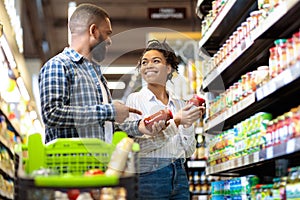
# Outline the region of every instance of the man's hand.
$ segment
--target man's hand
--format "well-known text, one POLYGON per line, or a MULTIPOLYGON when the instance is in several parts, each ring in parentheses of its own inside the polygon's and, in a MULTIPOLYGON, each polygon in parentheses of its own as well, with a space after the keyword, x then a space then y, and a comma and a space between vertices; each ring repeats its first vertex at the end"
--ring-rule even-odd
POLYGON ((126 120, 125 119, 129 117, 129 112, 135 113, 141 115, 142 113, 142 112, 134 108, 131 108, 125 105, 125 104, 118 101, 114 101, 116 102, 113 102, 113 104, 115 108, 116 112, 115 121, 118 123, 122 123, 126 120))

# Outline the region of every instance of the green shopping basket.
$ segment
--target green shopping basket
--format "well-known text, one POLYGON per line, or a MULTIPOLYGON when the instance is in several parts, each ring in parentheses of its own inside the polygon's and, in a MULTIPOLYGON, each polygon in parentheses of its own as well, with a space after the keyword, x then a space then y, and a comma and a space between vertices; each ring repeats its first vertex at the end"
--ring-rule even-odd
MULTIPOLYGON (((95 190, 101 193, 101 188, 124 188, 126 191, 126 200, 137 200, 138 192, 138 180, 136 175, 124 176, 119 177, 110 175, 88 176, 82 175, 90 169, 100 169, 105 172, 118 142, 128 135, 124 132, 120 131, 114 133, 112 145, 95 138, 63 138, 57 139, 44 145, 40 134, 33 134, 28 137, 28 144, 16 147, 15 163, 16 169, 15 199, 30 200, 40 200, 44 195, 53 197, 56 191, 60 191, 65 192, 72 188, 76 188, 84 192, 95 190), (47 175, 31 175, 35 172, 40 172, 41 168, 54 173, 47 175), (19 176, 18 170, 25 171, 25 178, 23 175, 19 176)), ((134 156, 136 165, 138 156, 134 156)))
POLYGON ((108 163, 110 159, 112 153, 115 148, 114 145, 109 144, 95 138, 63 138, 57 139, 45 145, 42 143, 41 134, 34 134, 29 136, 28 143, 28 158, 25 165, 26 172, 30 174, 35 170, 42 168, 50 169, 59 174, 65 174, 69 173, 73 175, 82 175, 86 171, 93 168, 98 168, 105 171, 108 163))
POLYGON ((106 170, 112 154, 115 149, 117 143, 122 139, 128 135, 123 132, 116 132, 114 135, 112 144, 107 143, 99 139, 93 138, 60 138, 52 141, 44 145, 40 134, 33 134, 29 136, 27 150, 28 154, 28 158, 25 158, 25 171, 28 175, 37 170, 44 169, 48 169, 56 175, 46 176, 36 176, 34 179, 36 185, 41 186, 69 187, 80 186, 99 186, 103 185, 108 186, 117 185, 119 181, 118 176, 98 176, 86 177, 82 175, 90 169, 101 169, 104 173, 106 170))

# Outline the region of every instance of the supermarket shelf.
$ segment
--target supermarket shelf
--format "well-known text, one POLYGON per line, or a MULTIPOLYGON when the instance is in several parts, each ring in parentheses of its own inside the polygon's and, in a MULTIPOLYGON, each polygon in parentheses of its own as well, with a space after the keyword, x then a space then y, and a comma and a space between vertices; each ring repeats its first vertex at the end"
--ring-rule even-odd
POLYGON ((291 139, 284 143, 278 144, 279 145, 269 147, 260 151, 259 154, 260 160, 266 160, 275 158, 287 155, 287 154, 291 154, 300 151, 300 137, 291 139))
POLYGON ((215 118, 209 121, 208 122, 205 127, 205 131, 208 132, 218 132, 222 131, 225 121, 233 117, 237 117, 237 114, 242 112, 243 110, 247 108, 255 102, 255 93, 252 93, 236 104, 219 115, 215 118))
POLYGON ((203 199, 207 200, 210 194, 207 192, 191 192, 191 193, 193 196, 192 200, 205 200, 203 199))
POLYGON ((290 0, 283 4, 272 12, 265 20, 262 24, 255 29, 251 35, 250 41, 245 41, 241 46, 236 55, 234 55, 231 63, 224 63, 219 67, 214 70, 204 78, 203 83, 203 87, 204 91, 208 91, 219 90, 231 84, 239 78, 243 74, 258 67, 258 64, 265 65, 268 61, 267 57, 269 48, 274 45, 273 43, 276 38, 285 37, 290 37, 293 32, 299 28, 300 24, 299 17, 300 19, 300 12, 298 12, 300 8, 300 0, 290 0), (222 85, 218 79, 222 79, 222 85), (280 30, 282 31, 275 31, 280 30))
POLYGON ((259 101, 265 98, 276 91, 283 87, 300 78, 300 62, 297 62, 295 65, 287 69, 277 76, 261 87, 256 90, 256 99, 259 101))
POLYGON ((228 174, 233 173, 237 173, 241 170, 243 170, 246 166, 247 168, 251 167, 255 167, 255 165, 268 161, 279 158, 279 157, 286 156, 289 154, 298 153, 300 152, 300 138, 298 137, 299 138, 294 138, 284 143, 278 144, 280 145, 272 146, 267 148, 249 155, 244 156, 218 164, 214 166, 208 166, 206 169, 206 174, 209 175, 228 174))
POLYGON ((254 10, 256 5, 256 1, 254 0, 243 1, 233 0, 229 0, 223 8, 222 10, 211 25, 211 27, 207 30, 203 36, 203 37, 199 42, 199 48, 204 47, 209 53, 214 54, 215 52, 219 47, 219 45, 223 43, 224 38, 226 38, 224 34, 228 34, 228 37, 234 31, 238 24, 240 24, 242 20, 244 20, 248 14, 249 13, 253 10, 254 10), (236 27, 232 26, 234 23, 236 27), (252 7, 251 9, 249 8, 252 7))
POLYGON ((13 149, 12 144, 10 144, 5 138, 4 139, 2 135, 0 135, 0 144, 2 144, 8 151, 12 159, 14 158, 14 153, 13 149))
POLYGON ((0 199, 3 200, 10 200, 14 199, 13 196, 13 194, 9 195, 8 196, 4 194, 6 192, 1 192, 0 190, 0 199))
POLYGON ((218 164, 214 166, 208 166, 206 169, 206 174, 208 175, 212 175, 221 173, 226 172, 230 172, 230 170, 235 169, 242 167, 248 166, 248 165, 257 163, 258 161, 259 163, 259 152, 255 152, 255 153, 245 156, 231 160, 218 164))
POLYGON ((234 64, 232 63, 234 63, 244 55, 247 50, 253 45, 253 40, 249 39, 251 38, 249 37, 241 43, 242 44, 238 46, 230 57, 232 58, 228 59, 227 60, 222 62, 220 66, 219 66, 207 75, 203 80, 203 87, 204 91, 208 91, 221 90, 223 89, 228 81, 225 81, 227 80, 221 77, 221 76, 225 70, 226 70, 234 64), (217 79, 221 79, 222 83, 220 85, 220 80, 217 79))
POLYGON ((187 161, 187 164, 188 168, 205 168, 207 165, 207 161, 205 160, 191 160, 187 161))
MULTIPOLYGON (((10 121, 8 117, 8 113, 4 111, 5 110, 1 108, 0 110, 0 114, 4 115, 7 121, 8 129, 9 127, 11 131, 11 128, 13 132, 19 136, 20 136, 20 124, 15 121, 10 121)), ((1 105, 2 107, 6 105, 5 104, 4 102, 1 102, 1 105)))
POLYGON ((13 180, 14 179, 14 175, 12 170, 10 171, 5 170, 1 164, 0 162, 0 173, 3 177, 4 176, 5 179, 9 179, 13 180))
POLYGON ((296 98, 291 98, 300 92, 299 84, 300 82, 300 62, 297 62, 295 65, 287 69, 264 85, 257 89, 256 92, 247 97, 229 109, 219 115, 215 118, 207 122, 205 126, 205 132, 213 134, 217 133, 225 129, 229 128, 229 124, 235 124, 259 111, 271 112, 276 115, 283 112, 287 109, 290 109, 293 103, 288 104, 284 102, 284 99, 290 99, 290 101, 296 101, 295 105, 299 105, 300 101, 296 98), (285 97, 279 102, 279 97, 285 97), (278 104, 282 105, 278 108, 278 104))

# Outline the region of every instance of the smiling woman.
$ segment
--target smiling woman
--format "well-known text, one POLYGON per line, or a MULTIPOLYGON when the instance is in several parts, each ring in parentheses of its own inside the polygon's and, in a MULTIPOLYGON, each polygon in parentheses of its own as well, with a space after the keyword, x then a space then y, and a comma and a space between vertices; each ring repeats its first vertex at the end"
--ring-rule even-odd
MULTIPOLYGON (((155 127, 158 123, 154 122, 152 128, 154 135, 131 135, 135 141, 139 143, 141 148, 140 155, 139 196, 141 200, 154 199, 164 200, 176 199, 189 200, 189 190, 187 176, 183 165, 185 158, 190 157, 195 150, 196 144, 193 123, 201 117, 203 107, 194 108, 191 104, 187 104, 166 88, 166 84, 168 80, 172 80, 173 74, 177 73, 178 63, 178 59, 175 53, 166 42, 160 42, 157 40, 151 40, 142 54, 137 67, 146 84, 139 92, 132 93, 127 97, 126 105, 136 108, 142 111, 142 115, 130 114, 128 121, 133 120, 142 119, 151 115, 159 110, 168 109, 174 116, 166 124, 165 120, 161 120, 165 126, 155 127), (159 137, 163 134, 163 138, 159 137)), ((146 123, 143 120, 139 123, 146 123)))

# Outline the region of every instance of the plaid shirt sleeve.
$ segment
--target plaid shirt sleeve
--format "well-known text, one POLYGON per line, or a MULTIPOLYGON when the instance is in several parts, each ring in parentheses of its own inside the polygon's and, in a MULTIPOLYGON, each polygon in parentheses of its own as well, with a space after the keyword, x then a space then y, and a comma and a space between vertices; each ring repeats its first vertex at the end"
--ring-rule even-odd
POLYGON ((70 71, 72 64, 62 60, 54 58, 47 62, 40 71, 39 77, 39 81, 42 116, 44 122, 47 126, 54 127, 67 128, 77 126, 85 126, 91 124, 96 124, 100 121, 108 120, 112 121, 114 120, 115 112, 114 108, 112 104, 107 104, 103 105, 99 100, 99 93, 95 88, 94 84, 90 81, 92 78, 87 76, 80 79, 80 81, 74 78, 74 72, 70 71), (72 85, 76 84, 77 82, 81 82, 75 90, 72 85))

